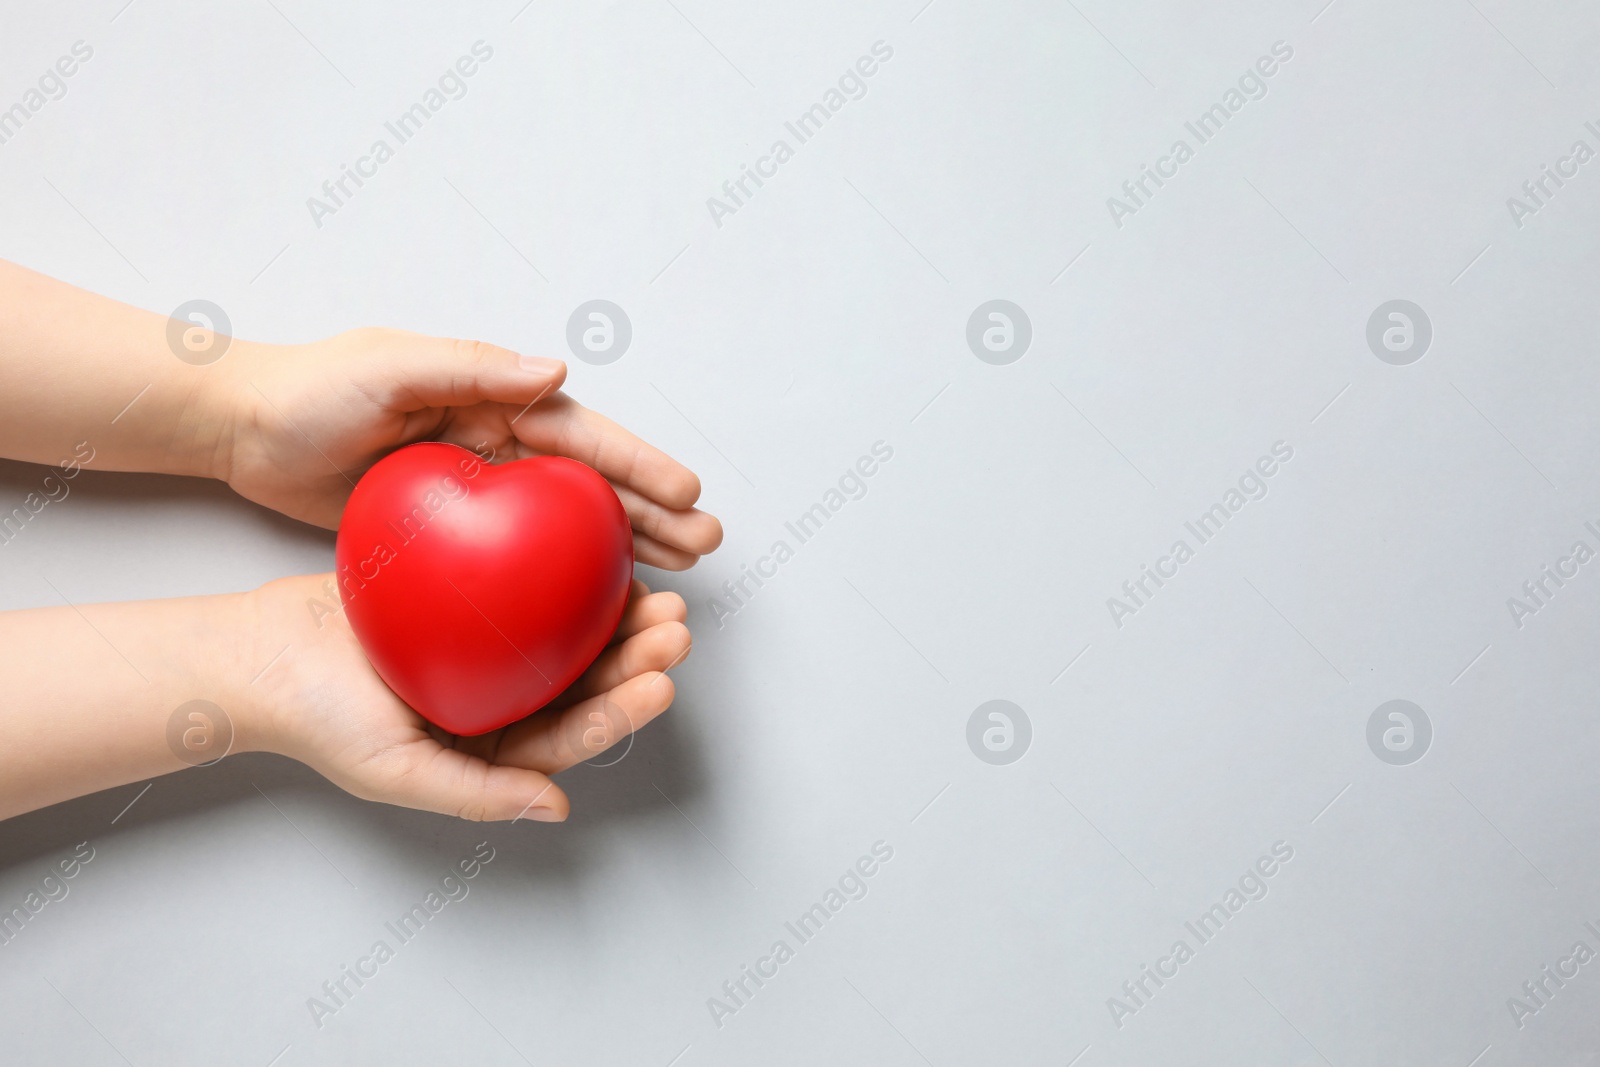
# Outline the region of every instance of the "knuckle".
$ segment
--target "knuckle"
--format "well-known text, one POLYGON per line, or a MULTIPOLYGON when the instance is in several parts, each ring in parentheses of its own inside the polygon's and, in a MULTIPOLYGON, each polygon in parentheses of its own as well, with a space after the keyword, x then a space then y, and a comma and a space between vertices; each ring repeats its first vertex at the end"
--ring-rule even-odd
POLYGON ((666 520, 666 514, 659 508, 648 508, 643 517, 646 534, 658 540, 662 540, 662 530, 666 520))
POLYGON ((503 351, 496 346, 480 340, 466 339, 458 339, 454 342, 456 359, 475 368, 495 363, 503 351))
POLYGON ((669 674, 661 673, 652 690, 655 695, 654 704, 662 711, 669 707, 675 698, 675 684, 669 674))
POLYGON ((474 822, 485 822, 489 815, 489 806, 483 798, 479 797, 470 800, 460 805, 455 814, 459 818, 474 822))

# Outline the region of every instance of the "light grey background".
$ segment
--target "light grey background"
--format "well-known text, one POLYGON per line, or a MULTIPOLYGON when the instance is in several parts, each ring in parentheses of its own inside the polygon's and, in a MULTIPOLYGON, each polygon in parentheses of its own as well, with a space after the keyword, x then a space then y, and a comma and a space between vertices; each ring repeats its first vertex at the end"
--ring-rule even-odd
MULTIPOLYGON (((0 907, 10 908, 81 840, 96 858, 0 955, 4 1059, 27 1063, 1081 1064, 1590 1064, 1600 1043, 1600 962, 1590 962, 1519 1028, 1507 1001, 1600 925, 1595 668, 1600 564, 1591 563, 1518 628, 1506 601, 1600 520, 1595 327, 1600 161, 1589 162, 1519 227, 1506 202, 1600 123, 1600 14, 1579 0, 1241 3, 630 0, 417 6, 102 0, 5 12, 0 108, 81 39, 94 57, 0 152, 1 256, 162 313, 198 297, 221 304, 239 335, 287 342, 380 323, 566 356, 566 318, 585 300, 611 299, 632 318, 632 347, 608 367, 572 361, 571 392, 694 465, 729 537, 695 572, 643 576, 688 598, 697 639, 674 706, 615 767, 570 772, 570 823, 479 827, 356 801, 289 760, 254 755, 85 798, 0 825, 0 907), (305 204, 479 39, 495 51, 469 85, 320 229, 305 204), (497 859, 320 1029, 306 1003, 482 839, 497 859), (1115 625, 1107 603, 1280 440, 1294 458, 1136 614, 1115 625), (759 192, 718 226, 706 204, 880 40, 894 56, 759 192), (1278 40, 1294 57, 1144 205, 1116 226, 1106 200, 1158 158, 1278 40), (1108 1004, 1279 841, 1294 858, 1120 1027, 1108 1004), (1435 335, 1423 360, 1393 367, 1367 349, 1367 317, 1392 298, 1422 306, 1435 335), (1034 337, 1021 361, 994 367, 967 349, 968 314, 995 298, 1024 308, 1034 337), (1368 715, 1393 698, 1416 702, 1434 725, 1426 756, 1395 767, 1367 748, 1368 715), (997 698, 1025 709, 1033 738, 1023 759, 991 766, 967 748, 968 717, 997 698), (784 530, 880 439, 894 458, 803 547, 784 530), (784 930, 880 840, 894 855, 809 944, 784 930), (798 952, 720 1027, 707 1002, 781 938, 798 952), (781 537, 797 554, 719 628, 710 601, 781 537)), ((0 607, 97 601, 225 591, 331 566, 332 540, 202 484, 90 473, 0 553, 0 607)), ((35 486, 42 468, 3 466, 0 510, 35 486)))

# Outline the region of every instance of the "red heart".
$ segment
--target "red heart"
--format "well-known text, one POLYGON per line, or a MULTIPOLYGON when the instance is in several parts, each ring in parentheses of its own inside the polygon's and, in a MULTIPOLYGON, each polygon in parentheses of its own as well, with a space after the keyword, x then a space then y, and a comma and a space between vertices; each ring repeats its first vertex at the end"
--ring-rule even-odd
POLYGON ((613 636, 628 598, 634 564, 630 523, 616 494, 602 476, 581 463, 558 457, 536 457, 492 467, 454 444, 422 443, 398 450, 377 463, 359 481, 346 507, 336 544, 337 579, 350 625, 378 674, 400 698, 430 721, 457 735, 479 735, 525 718, 562 692, 592 663, 613 636))

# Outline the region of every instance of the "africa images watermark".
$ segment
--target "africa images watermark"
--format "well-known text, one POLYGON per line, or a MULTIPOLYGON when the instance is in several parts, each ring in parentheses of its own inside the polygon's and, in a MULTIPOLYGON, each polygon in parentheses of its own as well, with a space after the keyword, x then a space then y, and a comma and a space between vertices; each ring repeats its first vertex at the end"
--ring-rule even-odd
POLYGON ((1126 618, 1134 615, 1147 606, 1157 592, 1180 573, 1180 568, 1194 558, 1197 546, 1206 544, 1215 537, 1232 517, 1244 509, 1247 503, 1266 498, 1270 491, 1268 480, 1293 458, 1294 448, 1280 439, 1271 446, 1270 454, 1262 456, 1238 478, 1236 487, 1230 487, 1218 502, 1184 525, 1197 544, 1192 547, 1186 538, 1179 538, 1166 555, 1160 557, 1151 565, 1142 565, 1140 575, 1123 582, 1120 596, 1107 597, 1106 605, 1115 626, 1120 631, 1126 618))
MULTIPOLYGON (((1574 542, 1567 554, 1558 557, 1553 564, 1546 564, 1531 578, 1522 583, 1521 595, 1507 598, 1506 605, 1513 625, 1520 631, 1526 624, 1526 620, 1547 606, 1557 593, 1580 574, 1581 567, 1596 557, 1596 550, 1581 538, 1574 542)), ((1600 545, 1600 530, 1594 521, 1585 521, 1584 528, 1600 545)))
POLYGON ((1369 715, 1365 731, 1368 747, 1381 761, 1392 766, 1407 766, 1420 760, 1429 750, 1434 734, 1432 722, 1425 710, 1412 701, 1398 698, 1384 702, 1369 715))
POLYGON ((723 628, 727 619, 743 610, 767 581, 777 576, 780 566, 795 557, 797 547, 808 543, 831 518, 837 515, 849 502, 862 499, 868 493, 868 481, 895 455, 892 446, 880 439, 837 479, 836 486, 829 487, 818 502, 813 504, 796 519, 784 524, 795 545, 782 538, 776 540, 767 554, 757 558, 753 564, 742 564, 739 577, 724 582, 722 588, 724 597, 708 597, 707 605, 719 630, 723 628))
POLYGON ((1139 175, 1124 182, 1121 187, 1122 197, 1112 196, 1107 199, 1107 207, 1115 227, 1121 230, 1125 219, 1149 204, 1157 191, 1178 176, 1181 167, 1195 157, 1197 148, 1208 143, 1251 101, 1263 99, 1269 92, 1268 82, 1294 55, 1294 50, 1286 41, 1273 42, 1268 55, 1263 55, 1237 79, 1237 87, 1230 86, 1223 94, 1219 103, 1214 103, 1194 120, 1184 122, 1185 128, 1195 141, 1194 147, 1183 137, 1176 138, 1167 154, 1157 157, 1154 166, 1142 163, 1139 175))
POLYGON ((69 881, 78 875, 84 867, 95 858, 95 850, 87 841, 79 844, 69 856, 55 862, 36 888, 26 894, 21 904, 0 913, 0 946, 8 946, 34 919, 48 904, 64 900, 70 891, 69 881))
MULTIPOLYGON (((445 476, 406 512, 386 521, 395 540, 377 542, 371 547, 366 558, 351 566, 346 564, 335 577, 323 581, 324 600, 308 596, 306 604, 319 630, 324 627, 328 618, 342 613, 345 603, 381 573, 381 568, 397 558, 399 551, 419 538, 432 520, 452 502, 466 497, 471 492, 467 482, 452 475, 445 476)), ((485 464, 492 464, 497 451, 485 443, 473 448, 477 460, 470 457, 461 459, 457 465, 464 478, 475 478, 485 464)))
POLYGON ((612 301, 594 298, 578 306, 569 317, 566 328, 566 337, 570 351, 579 359, 591 365, 602 366, 613 363, 622 357, 630 346, 633 334, 631 320, 624 309, 612 301))
POLYGON ((71 492, 69 483, 95 458, 95 450, 86 440, 75 445, 74 455, 63 461, 42 479, 39 489, 29 492, 20 504, 8 513, 0 513, 0 545, 9 545, 49 504, 63 502, 71 492))
MULTIPOLYGON (((1523 981, 1519 994, 1507 998, 1506 1007, 1519 1032, 1526 1028, 1528 1019, 1538 1015, 1570 981, 1578 977, 1583 966, 1596 958, 1596 951, 1581 938, 1573 944, 1567 955, 1558 957, 1553 966, 1545 963, 1532 979, 1523 981)), ((1600 942, 1600 930, 1593 921, 1585 921, 1584 928, 1600 942)))
MULTIPOLYGON (((459 478, 454 472, 443 475, 416 500, 410 502, 410 508, 385 520, 393 539, 376 541, 368 550, 366 557, 354 564, 346 564, 338 571, 338 588, 345 603, 352 599, 381 573, 381 568, 397 559, 400 551, 423 535, 430 523, 452 503, 466 498, 470 493, 470 481, 480 474, 486 461, 481 455, 470 455, 458 461, 459 478)), ((320 629, 327 614, 333 614, 337 611, 310 599, 312 613, 320 629)))
POLYGON ((1433 336, 1432 322, 1426 311, 1413 301, 1402 299, 1391 299, 1379 305, 1369 316, 1365 329, 1366 339, 1370 350, 1380 361, 1393 366, 1408 366, 1420 360, 1429 350, 1433 336))
POLYGON ((306 1006, 317 1029, 321 1029, 329 1018, 348 1006, 356 993, 378 975, 382 966, 392 961, 400 948, 410 943, 437 916, 450 904, 464 900, 470 892, 469 882, 497 857, 496 850, 486 841, 477 845, 472 855, 461 860, 443 875, 421 900, 395 920, 383 923, 389 936, 377 939, 366 954, 356 959, 354 965, 342 965, 337 976, 324 982, 319 994, 307 998, 306 1006))
POLYGON ((1005 366, 1016 362, 1026 353, 1031 343, 1033 332, 1030 318, 1020 306, 1010 300, 994 299, 980 305, 970 314, 966 328, 966 337, 969 348, 978 359, 993 366, 1005 366))
POLYGON ((470 46, 470 55, 462 55, 422 94, 421 99, 383 126, 395 143, 381 137, 372 142, 366 153, 358 157, 353 165, 341 164, 339 175, 322 183, 322 196, 310 196, 305 202, 316 229, 322 228, 325 218, 337 214, 369 180, 377 175, 380 167, 394 158, 398 149, 419 133, 427 123, 449 103, 464 98, 468 91, 468 82, 494 55, 493 47, 480 39, 470 46))
POLYGON ((766 954, 759 957, 751 965, 742 965, 737 976, 725 981, 721 988, 722 996, 708 997, 706 1003, 713 1024, 720 1030, 728 1019, 743 1009, 766 984, 777 976, 781 966, 796 957, 798 948, 812 941, 826 924, 849 903, 864 899, 869 890, 868 881, 895 856, 893 847, 883 839, 872 843, 869 854, 862 855, 813 904, 793 921, 787 921, 782 925, 795 942, 792 946, 786 937, 775 940, 766 954))
POLYGON ((61 56, 36 79, 36 86, 25 90, 17 102, 0 111, 0 145, 4 145, 20 133, 24 126, 49 103, 64 98, 68 92, 68 82, 94 55, 94 48, 82 39, 72 45, 69 53, 61 56))
POLYGON ((1145 1009, 1161 989, 1180 974, 1181 967, 1192 960, 1199 949, 1214 940, 1226 925, 1250 903, 1262 901, 1270 892, 1269 880, 1294 858, 1294 848, 1283 840, 1273 842, 1269 854, 1260 856, 1224 893, 1221 900, 1183 925, 1196 942, 1192 946, 1186 936, 1176 939, 1167 954, 1156 959, 1154 965, 1142 964, 1136 977, 1122 983, 1121 995, 1108 997, 1106 1003, 1112 1024, 1120 1031, 1126 1019, 1145 1009))
POLYGON ((797 147, 810 141, 832 117, 840 112, 849 101, 863 99, 868 93, 868 82, 894 55, 894 48, 881 39, 871 45, 870 54, 861 56, 839 76, 837 82, 822 94, 821 100, 784 125, 794 144, 782 137, 774 140, 767 152, 756 159, 753 165, 741 164, 739 176, 723 182, 722 197, 714 196, 707 198, 706 205, 712 221, 720 230, 726 217, 737 213, 769 179, 776 177, 780 167, 795 156, 797 147))
POLYGON ((217 303, 206 299, 198 298, 186 301, 175 309, 168 318, 166 337, 169 349, 178 359, 193 366, 208 366, 218 361, 227 353, 232 341, 232 329, 230 317, 217 303))
MULTIPOLYGON (((1548 164, 1541 164, 1539 174, 1521 184, 1520 194, 1506 198, 1506 206, 1516 229, 1522 229, 1527 218, 1535 215, 1548 204, 1565 184, 1579 175, 1581 167, 1596 157, 1596 150, 1585 140, 1580 138, 1573 143, 1566 154, 1557 158, 1553 168, 1548 164)), ((1591 120, 1584 123, 1584 129, 1600 143, 1600 126, 1591 120)))
POLYGON ((997 699, 984 702, 972 712, 966 723, 965 734, 969 749, 980 761, 993 766, 1007 766, 1020 760, 1029 749, 1033 735, 1031 720, 1022 708, 1010 700, 997 699))

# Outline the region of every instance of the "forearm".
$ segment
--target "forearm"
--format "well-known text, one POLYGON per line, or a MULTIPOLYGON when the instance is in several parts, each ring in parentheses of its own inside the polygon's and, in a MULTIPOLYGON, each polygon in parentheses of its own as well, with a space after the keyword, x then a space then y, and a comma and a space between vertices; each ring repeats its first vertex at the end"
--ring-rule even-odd
MULTIPOLYGON (((56 466, 70 460, 99 469, 211 475, 226 440, 229 417, 222 384, 225 368, 181 360, 168 340, 169 318, 99 296, 0 260, 0 456, 56 466)), ((191 331, 189 341, 202 347, 222 340, 191 331)), ((182 348, 192 361, 206 358, 182 348)))
POLYGON ((262 745, 246 703, 252 671, 240 649, 241 596, 215 596, 156 601, 57 607, 0 613, 0 819, 95 791, 164 774, 262 745), (174 712, 192 700, 208 700, 223 710, 196 718, 174 712))

